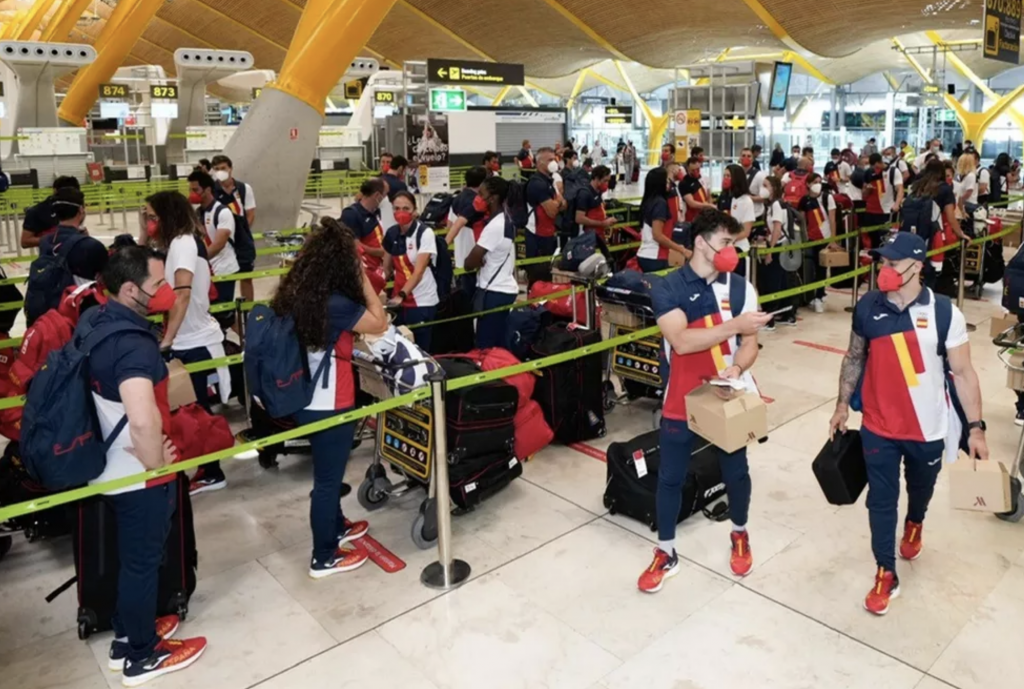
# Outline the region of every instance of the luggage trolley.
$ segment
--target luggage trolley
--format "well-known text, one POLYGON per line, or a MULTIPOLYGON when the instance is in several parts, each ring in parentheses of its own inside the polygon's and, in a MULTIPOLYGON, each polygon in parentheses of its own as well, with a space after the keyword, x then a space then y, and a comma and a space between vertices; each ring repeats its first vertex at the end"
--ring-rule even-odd
MULTIPOLYGON (((427 497, 422 501, 411 528, 412 541, 421 549, 433 548, 437 539, 437 525, 434 483, 432 479, 433 443, 433 407, 426 401, 385 411, 377 415, 374 457, 357 492, 358 501, 368 512, 380 509, 393 497, 398 497, 414 489, 422 487, 427 489, 427 497), (402 480, 394 482, 387 474, 385 462, 402 480)), ((361 390, 379 401, 393 398, 392 384, 403 387, 402 381, 395 379, 393 372, 381 372, 370 355, 354 349, 353 363, 359 375, 361 390)), ((430 358, 407 363, 406 366, 437 362, 430 358)))
MULTIPOLYGON (((1021 463, 1024 456, 1024 429, 1022 429, 1016 452, 1010 472, 1011 492, 1011 511, 995 515, 1001 520, 1018 523, 1024 516, 1024 495, 1022 495, 1021 463)), ((1024 367, 1013 364, 1007 355, 1011 350, 1024 348, 1024 324, 1017 324, 998 335, 993 341, 996 346, 1000 348, 998 355, 1010 371, 1024 372, 1024 367)))
MULTIPOLYGON (((615 373, 623 382, 629 399, 648 397, 658 401, 653 414, 654 429, 660 427, 664 382, 662 376, 664 358, 661 350, 662 340, 660 336, 654 336, 616 346, 606 362, 604 409, 609 412, 616 406, 616 398, 611 376, 615 373)), ((649 297, 627 290, 613 287, 601 286, 596 289, 602 306, 602 320, 609 324, 609 337, 613 338, 657 325, 649 297)))

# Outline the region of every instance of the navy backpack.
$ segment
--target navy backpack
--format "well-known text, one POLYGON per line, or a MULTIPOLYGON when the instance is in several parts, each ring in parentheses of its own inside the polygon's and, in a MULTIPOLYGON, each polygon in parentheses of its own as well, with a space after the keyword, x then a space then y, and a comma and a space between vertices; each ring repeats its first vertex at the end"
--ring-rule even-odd
POLYGON ((563 256, 560 265, 562 270, 573 271, 577 271, 582 263, 598 252, 598 242, 596 233, 588 229, 578 236, 570 240, 565 247, 563 256))
POLYGON ((58 307, 66 288, 74 284, 74 277, 68 266, 68 258, 76 245, 88 237, 83 234, 75 234, 58 244, 53 244, 53 235, 43 238, 39 247, 39 256, 31 263, 26 288, 24 305, 27 326, 31 326, 38 318, 51 309, 58 307))
POLYGON ((68 343, 48 355, 46 362, 32 380, 24 409, 21 442, 22 459, 29 474, 35 481, 50 490, 63 490, 84 485, 99 476, 105 470, 107 450, 127 423, 127 416, 122 417, 108 438, 103 438, 93 398, 88 356, 100 342, 119 332, 134 331, 145 333, 156 340, 156 336, 146 328, 126 322, 108 324, 93 328, 87 323, 82 324, 68 343))
POLYGON ((906 197, 901 210, 901 220, 900 231, 914 232, 929 244, 936 230, 938 225, 933 219, 934 200, 930 197, 920 197, 911 195, 906 197))
POLYGON ((295 329, 294 321, 290 316, 280 317, 268 305, 256 305, 247 320, 244 354, 244 362, 249 391, 273 418, 285 418, 307 407, 312 400, 315 387, 321 380, 324 387, 328 387, 330 362, 333 357, 334 343, 329 347, 315 373, 310 375, 308 353, 300 344, 295 329))

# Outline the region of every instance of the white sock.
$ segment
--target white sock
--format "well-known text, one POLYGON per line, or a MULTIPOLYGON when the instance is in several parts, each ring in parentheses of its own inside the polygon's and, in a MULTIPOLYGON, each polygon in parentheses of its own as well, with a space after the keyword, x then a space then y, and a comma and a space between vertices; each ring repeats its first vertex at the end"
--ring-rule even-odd
POLYGON ((670 556, 673 556, 675 552, 674 545, 674 539, 666 541, 659 541, 659 548, 664 552, 670 556))
POLYGON ((735 532, 739 532, 741 533, 746 531, 746 527, 733 524, 732 529, 735 532))

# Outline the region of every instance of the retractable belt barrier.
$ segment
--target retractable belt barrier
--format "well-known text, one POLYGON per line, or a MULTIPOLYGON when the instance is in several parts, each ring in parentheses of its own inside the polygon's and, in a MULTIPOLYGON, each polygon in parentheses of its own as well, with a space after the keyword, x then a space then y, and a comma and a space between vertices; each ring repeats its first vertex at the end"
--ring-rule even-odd
MULTIPOLYGON (((58 493, 35 500, 0 508, 0 522, 134 485, 146 481, 193 469, 212 462, 231 458, 238 454, 298 438, 426 399, 431 396, 431 386, 425 386, 412 392, 322 420, 224 450, 115 480, 58 493)), ((483 372, 450 380, 446 385, 448 390, 457 390, 505 378, 520 373, 535 371, 616 348, 624 344, 660 334, 660 327, 652 326, 571 351, 487 372, 483 372)), ((759 304, 786 298, 825 287, 870 272, 871 266, 867 265, 806 285, 758 297, 759 304)), ((241 354, 184 366, 188 372, 204 371, 242 362, 241 354)), ((982 244, 1008 235, 1020 229, 1019 223, 994 234, 970 240, 970 244, 982 244)), ((0 400, 0 410, 24 405, 24 397, 13 397, 0 400)), ((927 252, 929 257, 960 247, 959 242, 927 252)), ((541 300, 537 299, 515 304, 521 306, 541 300)), ((556 295, 545 295, 545 301, 556 295)), ((869 231, 873 228, 863 228, 860 232, 869 231)), ((575 291, 570 289, 563 296, 575 291)), ((665 274, 674 269, 659 272, 665 274)), ((799 248, 795 245, 787 249, 799 248)))

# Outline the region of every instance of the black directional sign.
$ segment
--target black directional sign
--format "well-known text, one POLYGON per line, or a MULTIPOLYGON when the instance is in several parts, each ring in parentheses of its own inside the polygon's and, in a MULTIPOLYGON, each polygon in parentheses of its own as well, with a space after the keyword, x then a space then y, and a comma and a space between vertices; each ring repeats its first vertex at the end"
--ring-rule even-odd
POLYGON ((427 59, 428 83, 484 85, 489 86, 522 86, 525 82, 525 74, 523 65, 519 64, 484 62, 476 62, 460 60, 427 59))
POLYGON ((604 112, 604 118, 605 124, 614 125, 621 125, 632 124, 633 114, 633 106, 606 106, 604 112))
POLYGON ((1007 62, 1015 65, 1019 64, 1022 4, 1021 0, 985 0, 983 52, 985 58, 1007 62))

